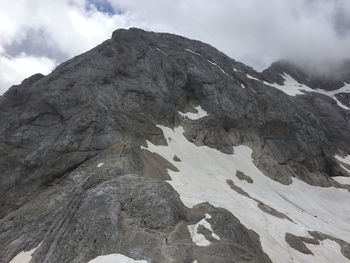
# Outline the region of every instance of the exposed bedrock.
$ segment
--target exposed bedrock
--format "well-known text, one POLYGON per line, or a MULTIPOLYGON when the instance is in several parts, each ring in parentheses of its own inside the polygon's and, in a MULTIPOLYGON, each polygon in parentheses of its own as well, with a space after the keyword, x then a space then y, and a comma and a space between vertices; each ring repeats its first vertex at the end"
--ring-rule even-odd
POLYGON ((33 255, 31 262, 86 262, 100 255, 119 253, 135 259, 143 259, 149 262, 192 262, 196 260, 203 262, 227 262, 228 258, 234 262, 271 262, 262 250, 258 236, 252 231, 246 229, 232 214, 225 210, 216 208, 208 204, 202 204, 190 209, 186 208, 180 200, 177 192, 167 183, 154 179, 127 174, 121 174, 118 167, 95 168, 85 168, 72 173, 57 186, 52 186, 34 201, 29 202, 26 206, 2 219, 0 226, 1 242, 3 249, 0 262, 7 262, 24 249, 28 250, 36 247, 40 244, 33 255), (204 234, 211 244, 204 247, 198 246, 192 241, 188 226, 196 223, 204 218, 206 214, 210 214, 211 218, 207 219, 214 233, 219 236, 220 240, 210 238, 211 232, 204 234), (88 179, 81 183, 74 186, 70 185, 82 175, 88 179), (44 198, 51 198, 53 202, 45 206, 41 205, 44 198), (165 242, 166 237, 170 240, 167 246, 165 242))
MULTIPOLYGON (((350 153, 350 136, 349 111, 341 107, 329 96, 308 93, 293 97, 262 82, 284 82, 280 78, 281 68, 271 67, 267 72, 259 73, 206 44, 174 35, 148 32, 137 29, 115 31, 110 39, 91 50, 64 63, 47 76, 37 74, 10 88, 0 99, 0 248, 0 262, 7 262, 21 251, 32 249, 43 242, 34 255, 32 262, 85 262, 101 254, 119 252, 136 259, 143 259, 152 262, 229 262, 226 258, 232 258, 234 262, 270 262, 260 247, 259 237, 239 223, 233 215, 224 210, 203 204, 190 210, 184 206, 173 188, 164 181, 170 179, 166 169, 176 171, 176 167, 158 155, 143 149, 148 141, 157 145, 167 145, 162 131, 157 124, 173 128, 182 125, 187 139, 197 145, 205 145, 231 155, 234 146, 243 144, 252 147, 254 162, 265 175, 287 185, 296 177, 312 185, 346 187, 331 179, 334 175, 348 176, 335 158, 336 154, 344 156, 350 153), (212 243, 205 249, 193 243, 187 227, 205 218, 206 213, 211 214, 210 224, 220 240, 213 239, 209 230, 200 228, 200 232, 212 243), (179 112, 196 112, 195 107, 200 105, 209 115, 195 121, 183 116, 179 112), (168 236, 174 246, 164 246, 164 236, 168 236), (226 224, 232 232, 221 229, 226 224)), ((261 210, 277 214, 266 205, 261 203, 261 210)), ((296 79, 306 84, 301 73, 296 79)))

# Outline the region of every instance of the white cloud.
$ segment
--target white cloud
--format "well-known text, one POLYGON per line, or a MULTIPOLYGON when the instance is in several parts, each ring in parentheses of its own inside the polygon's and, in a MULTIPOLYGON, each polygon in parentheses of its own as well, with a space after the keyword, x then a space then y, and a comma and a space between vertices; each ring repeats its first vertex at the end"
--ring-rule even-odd
POLYGON ((272 62, 282 58, 292 59, 304 63, 311 60, 316 63, 331 60, 337 60, 350 57, 350 0, 269 0, 265 1, 257 0, 223 0, 219 1, 199 0, 182 0, 174 1, 156 0, 152 1, 134 0, 110 0, 117 6, 138 15, 140 20, 145 21, 147 27, 154 30, 172 32, 207 42, 223 51, 235 59, 245 62, 259 69, 265 68, 272 62), (341 28, 342 34, 339 34, 341 28))
POLYGON ((44 37, 37 38, 45 43, 38 43, 38 47, 44 46, 56 50, 68 58, 72 57, 88 50, 110 37, 112 32, 117 28, 124 28, 128 26, 128 15, 124 14, 119 14, 111 15, 100 12, 92 6, 87 9, 85 0, 52 0, 48 1, 38 0, 11 0, 11 1, 0 1, 0 47, 3 51, 0 55, 1 66, 0 85, 0 90, 4 91, 11 85, 22 81, 24 77, 30 76, 36 70, 41 73, 48 73, 53 67, 53 61, 58 58, 51 58, 36 56, 29 54, 19 54, 14 57, 7 54, 5 47, 20 43, 27 38, 31 38, 32 32, 40 32, 44 37))
MULTIPOLYGON (((25 41, 29 39, 38 42, 36 56, 45 55, 56 61, 72 57, 88 50, 110 37, 112 32, 117 28, 140 27, 148 30, 169 32, 200 40, 211 44, 226 53, 233 58, 260 69, 281 58, 288 58, 305 64, 320 65, 327 61, 333 62, 345 58, 350 58, 350 0, 269 0, 265 1, 257 0, 222 0, 218 1, 200 0, 155 0, 149 1, 135 0, 12 0, 10 1, 0 1, 0 48, 24 45, 22 52, 27 52, 29 58, 25 61, 33 61, 34 54, 25 49, 25 41), (93 7, 97 3, 101 5, 109 1, 115 8, 122 11, 114 14, 100 12, 101 8, 93 7), (39 52, 43 47, 57 52, 39 52), (36 32, 40 32, 40 37, 32 36, 36 32)), ((12 60, 20 54, 7 54, 3 52, 1 60, 12 60)), ((12 79, 18 80, 14 70, 12 79)), ((5 85, 5 80, 0 80, 0 85, 5 85)), ((25 55, 20 55, 22 61, 25 55)), ((9 77, 11 72, 6 72, 9 77)))
POLYGON ((48 74, 53 69, 55 65, 55 61, 46 57, 39 57, 29 56, 24 53, 16 57, 8 57, 0 54, 0 95, 4 93, 11 85, 18 84, 25 78, 39 72, 43 74, 48 74))
POLYGON ((95 8, 91 8, 87 9, 85 1, 81 0, 52 0, 48 1, 38 0, 14 0, 10 1, 3 1, 0 5, 0 10, 4 10, 0 15, 0 22, 4 22, 0 29, 0 44, 9 43, 22 40, 26 37, 30 38, 26 33, 30 28, 32 31, 39 30, 45 33, 47 45, 53 46, 62 52, 71 56, 76 55, 89 49, 110 37, 111 34, 116 28, 127 27, 129 19, 127 15, 123 14, 108 15, 100 12, 95 8))

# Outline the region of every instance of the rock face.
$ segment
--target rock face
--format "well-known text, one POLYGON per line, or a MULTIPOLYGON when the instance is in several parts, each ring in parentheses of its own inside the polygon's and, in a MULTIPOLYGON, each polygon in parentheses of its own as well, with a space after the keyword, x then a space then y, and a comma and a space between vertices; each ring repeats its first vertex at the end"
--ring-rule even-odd
MULTIPOLYGON (((288 65, 276 64, 262 74, 228 57, 211 46, 175 35, 146 32, 138 29, 116 30, 110 39, 93 49, 62 64, 47 76, 37 74, 10 88, 0 99, 0 258, 0 262, 8 262, 20 252, 40 246, 33 255, 32 262, 86 262, 102 254, 122 253, 132 258, 157 262, 271 262, 263 251, 257 234, 247 229, 228 211, 205 204, 190 209, 184 206, 175 190, 163 180, 169 180, 167 169, 176 171, 176 167, 158 155, 143 149, 148 141, 157 145, 167 145, 162 131, 157 125, 175 127, 181 124, 185 129, 186 138, 197 145, 205 145, 225 153, 232 153, 232 146, 243 144, 253 148, 255 164, 269 177, 284 184, 290 184, 293 176, 313 185, 322 186, 348 187, 332 180, 332 176, 348 176, 333 156, 350 152, 350 113, 328 96, 308 93, 302 96, 290 96, 266 83, 284 83, 280 73, 287 73, 300 82, 316 89, 334 90, 340 85, 317 80, 306 81, 306 75, 288 65), (203 219, 206 213, 210 213, 212 228, 222 239, 213 240, 207 229, 201 232, 212 241, 210 247, 195 246, 186 227, 203 219), (178 112, 194 111, 192 107, 199 105, 210 115, 195 122, 184 120, 178 112), (164 245, 164 237, 168 237, 172 246, 164 245)), ((349 105, 347 93, 337 95, 344 105, 349 105)))
POLYGON ((192 262, 197 259, 203 262, 228 262, 228 259, 237 262, 271 262, 262 250, 258 236, 253 232, 248 230, 231 214, 223 209, 214 208, 206 203, 191 209, 186 208, 180 200, 177 192, 167 183, 157 180, 126 174, 121 174, 118 168, 107 168, 92 172, 85 167, 80 167, 65 179, 53 190, 44 192, 21 208, 11 213, 0 221, 1 243, 5 249, 2 253, 1 262, 9 262, 14 255, 27 248, 37 247, 40 242, 40 246, 34 253, 31 262, 86 262, 100 255, 112 254, 117 251, 133 258, 147 260, 147 262, 192 262), (213 244, 208 248, 194 245, 187 229, 188 224, 195 223, 204 217, 205 212, 209 212, 212 216, 210 221, 213 230, 221 236, 221 240, 212 240, 213 244), (45 198, 53 200, 52 204, 42 206, 45 198), (167 237, 170 242, 167 246, 164 240, 167 237), (76 183, 72 188, 72 182, 76 183))
MULTIPOLYGON (((291 76, 300 83, 306 84, 308 86, 313 89, 322 89, 328 91, 336 90, 344 86, 344 83, 350 83, 350 60, 344 60, 343 62, 335 64, 329 64, 328 71, 310 72, 310 70, 305 70, 300 67, 293 64, 287 61, 282 60, 274 63, 267 69, 263 73, 266 79, 281 83, 282 79, 279 74, 287 74, 291 76)), ((314 68, 318 68, 316 64, 314 68)))

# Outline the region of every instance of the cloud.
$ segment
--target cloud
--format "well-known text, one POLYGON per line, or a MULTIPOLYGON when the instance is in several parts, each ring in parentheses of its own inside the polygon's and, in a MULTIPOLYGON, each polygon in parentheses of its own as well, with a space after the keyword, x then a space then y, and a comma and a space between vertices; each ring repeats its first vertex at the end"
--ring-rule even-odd
POLYGON ((53 69, 55 65, 55 61, 46 57, 40 57, 30 56, 24 53, 23 53, 16 57, 9 57, 2 54, 0 49, 0 95, 4 93, 11 85, 18 84, 25 78, 39 72, 44 74, 48 74, 53 69))
MULTIPOLYGON (((117 28, 128 26, 128 18, 122 14, 112 14, 101 12, 91 2, 90 4, 82 0, 53 0, 49 1, 37 0, 14 0, 12 1, 4 1, 0 6, 0 10, 6 10, 6 13, 0 13, 0 17, 5 21, 0 29, 1 33, 0 44, 7 44, 15 42, 20 42, 27 38, 31 37, 28 33, 29 30, 43 32, 46 38, 44 40, 48 46, 52 46, 66 54, 72 56, 91 48, 110 36, 111 32, 117 28)), ((101 9, 102 5, 97 5, 101 9)))
POLYGON ((173 1, 155 0, 151 2, 140 0, 111 0, 117 8, 123 9, 138 15, 139 19, 145 22, 147 28, 159 31, 168 31, 183 35, 210 43, 234 58, 251 65, 260 70, 266 67, 274 61, 283 58, 304 64, 309 62, 316 63, 321 63, 325 61, 335 61, 350 57, 350 0, 270 0, 266 1, 256 0, 222 0, 218 1, 200 0, 183 0, 173 1))
POLYGON ((90 49, 110 37, 112 32, 117 28, 123 28, 128 27, 129 15, 118 13, 112 13, 112 9, 104 1, 98 0, 88 2, 83 0, 52 0, 48 1, 38 0, 12 0, 10 1, 0 1, 0 47, 2 51, 0 54, 0 59, 6 67, 2 67, 2 78, 7 77, 0 80, 0 90, 5 90, 10 86, 4 86, 20 82, 23 77, 25 72, 32 75, 32 70, 24 70, 24 66, 37 70, 41 73, 46 73, 49 71, 44 67, 49 66, 51 71, 52 61, 56 61, 61 62, 90 49), (23 61, 23 65, 17 69, 8 65, 18 65, 23 61), (29 63, 33 63, 32 67, 29 63))
MULTIPOLYGON (((110 37, 111 33, 117 28, 140 27, 148 30, 174 33, 206 42, 216 47, 235 59, 261 70, 278 59, 288 59, 309 68, 317 67, 319 71, 334 63, 350 56, 350 0, 270 0, 266 1, 256 0, 222 0, 218 1, 202 0, 155 0, 149 1, 135 0, 12 0, 0 2, 0 46, 3 50, 0 59, 8 62, 20 58, 37 63, 42 62, 44 67, 49 65, 44 58, 59 63, 88 50, 110 37)), ((0 80, 0 89, 6 89, 9 81, 0 80)), ((12 72, 14 83, 18 82, 15 68, 12 72)), ((5 73, 10 77, 10 72, 5 73)))

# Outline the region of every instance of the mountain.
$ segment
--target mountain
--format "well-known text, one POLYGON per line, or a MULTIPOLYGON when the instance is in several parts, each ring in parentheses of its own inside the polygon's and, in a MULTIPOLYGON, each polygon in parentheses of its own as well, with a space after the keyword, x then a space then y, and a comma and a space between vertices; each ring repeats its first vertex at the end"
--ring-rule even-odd
POLYGON ((278 61, 261 74, 204 43, 169 34, 148 32, 133 28, 116 30, 110 39, 91 50, 64 63, 47 76, 37 74, 10 88, 0 99, 0 262, 219 262, 350 262, 350 149, 349 74, 335 81, 313 76, 286 61, 278 61))

